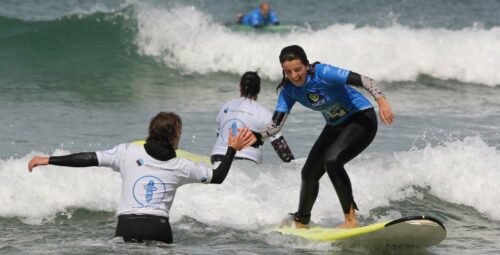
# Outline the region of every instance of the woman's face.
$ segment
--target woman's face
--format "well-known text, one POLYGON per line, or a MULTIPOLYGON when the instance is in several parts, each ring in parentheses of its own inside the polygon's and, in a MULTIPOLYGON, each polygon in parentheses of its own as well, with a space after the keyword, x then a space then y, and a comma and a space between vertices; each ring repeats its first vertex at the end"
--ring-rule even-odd
POLYGON ((307 69, 308 67, 302 63, 300 59, 293 59, 295 60, 286 61, 282 63, 282 67, 285 74, 286 78, 290 80, 295 86, 299 87, 303 85, 307 77, 307 69))

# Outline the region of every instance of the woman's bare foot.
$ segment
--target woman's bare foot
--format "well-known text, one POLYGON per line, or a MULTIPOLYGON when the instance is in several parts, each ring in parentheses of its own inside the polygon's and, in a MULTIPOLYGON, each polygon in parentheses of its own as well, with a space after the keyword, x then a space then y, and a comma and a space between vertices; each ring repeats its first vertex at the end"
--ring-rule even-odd
POLYGON ((355 214, 355 210, 353 206, 351 206, 351 208, 348 214, 345 214, 345 222, 336 228, 353 228, 358 227, 357 222, 356 216, 355 214))
POLYGON ((294 220, 295 228, 302 229, 302 228, 305 229, 309 228, 308 224, 305 224, 295 221, 294 220))
POLYGON ((337 227, 338 228, 354 228, 358 226, 356 220, 353 221, 355 222, 351 221, 347 221, 337 227))
POLYGON ((288 217, 284 218, 281 223, 279 227, 281 228, 283 227, 287 227, 304 228, 309 228, 308 224, 304 224, 294 220, 293 215, 291 214, 289 214, 288 217))

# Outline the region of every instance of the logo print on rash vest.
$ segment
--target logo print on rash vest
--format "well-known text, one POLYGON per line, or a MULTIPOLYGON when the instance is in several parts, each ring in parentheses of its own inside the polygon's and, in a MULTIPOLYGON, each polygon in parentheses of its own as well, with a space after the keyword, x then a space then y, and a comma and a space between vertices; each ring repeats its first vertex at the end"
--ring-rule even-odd
POLYGON ((221 130, 219 134, 221 139, 224 143, 227 143, 228 141, 230 127, 234 129, 235 126, 237 130, 238 127, 247 127, 247 126, 243 121, 239 119, 233 118, 234 119, 229 119, 225 122, 223 124, 221 130))
POLYGON ((135 201, 140 205, 139 208, 156 208, 160 206, 166 194, 166 185, 162 180, 157 177, 153 176, 143 176, 138 179, 134 184, 132 190, 135 201), (158 196, 161 195, 161 197, 158 196))
POLYGON ((334 104, 329 110, 329 111, 326 116, 327 117, 329 121, 334 122, 338 120, 348 113, 348 111, 342 104, 338 103, 336 104, 334 104))
POLYGON ((312 92, 310 92, 306 94, 306 96, 311 106, 317 108, 324 104, 326 101, 324 96, 318 93, 312 92))
POLYGON ((150 180, 146 186, 144 188, 146 191, 146 196, 145 198, 147 203, 148 203, 153 199, 153 195, 154 191, 158 190, 158 189, 155 185, 153 181, 154 180, 150 180))
POLYGON ((144 160, 142 158, 137 160, 136 161, 136 162, 138 166, 142 166, 144 164, 144 160))

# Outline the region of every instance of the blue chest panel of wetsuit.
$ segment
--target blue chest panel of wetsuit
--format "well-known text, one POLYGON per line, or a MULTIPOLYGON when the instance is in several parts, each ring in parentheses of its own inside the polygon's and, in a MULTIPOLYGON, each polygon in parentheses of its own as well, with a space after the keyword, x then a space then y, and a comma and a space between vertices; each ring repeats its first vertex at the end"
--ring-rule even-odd
POLYGON ((279 20, 275 12, 271 10, 270 9, 268 18, 265 18, 261 13, 260 9, 258 8, 253 10, 243 17, 241 22, 245 25, 254 26, 265 26, 271 24, 276 24, 280 21, 279 20))
POLYGON ((296 101, 300 103, 306 107, 321 112, 327 123, 331 125, 340 125, 350 116, 356 112, 373 107, 369 100, 358 91, 345 83, 350 70, 343 69, 325 64, 317 64, 315 67, 315 72, 313 76, 308 76, 303 86, 298 87, 294 85, 289 81, 284 85, 279 95, 275 111, 289 113, 296 101))

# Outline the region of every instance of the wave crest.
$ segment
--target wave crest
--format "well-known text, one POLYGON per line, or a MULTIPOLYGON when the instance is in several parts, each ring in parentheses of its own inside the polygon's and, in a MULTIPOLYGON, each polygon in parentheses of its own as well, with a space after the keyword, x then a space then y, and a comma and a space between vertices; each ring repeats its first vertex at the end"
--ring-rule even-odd
POLYGON ((282 76, 277 56, 283 47, 292 44, 302 45, 308 54, 310 61, 319 61, 346 68, 370 76, 379 80, 389 81, 416 80, 421 73, 442 79, 453 79, 469 83, 477 83, 492 86, 500 84, 500 73, 495 70, 500 64, 500 53, 495 45, 500 45, 500 28, 483 29, 479 28, 467 28, 460 30, 432 29, 413 29, 396 24, 386 28, 360 27, 350 24, 335 24, 321 30, 297 30, 286 33, 245 33, 233 31, 224 26, 213 21, 210 16, 191 7, 178 7, 169 9, 142 9, 137 13, 138 31, 136 42, 140 53, 154 58, 170 67, 181 68, 186 72, 204 74, 212 72, 227 72, 240 74, 248 70, 258 70, 264 77, 275 80, 282 76))

